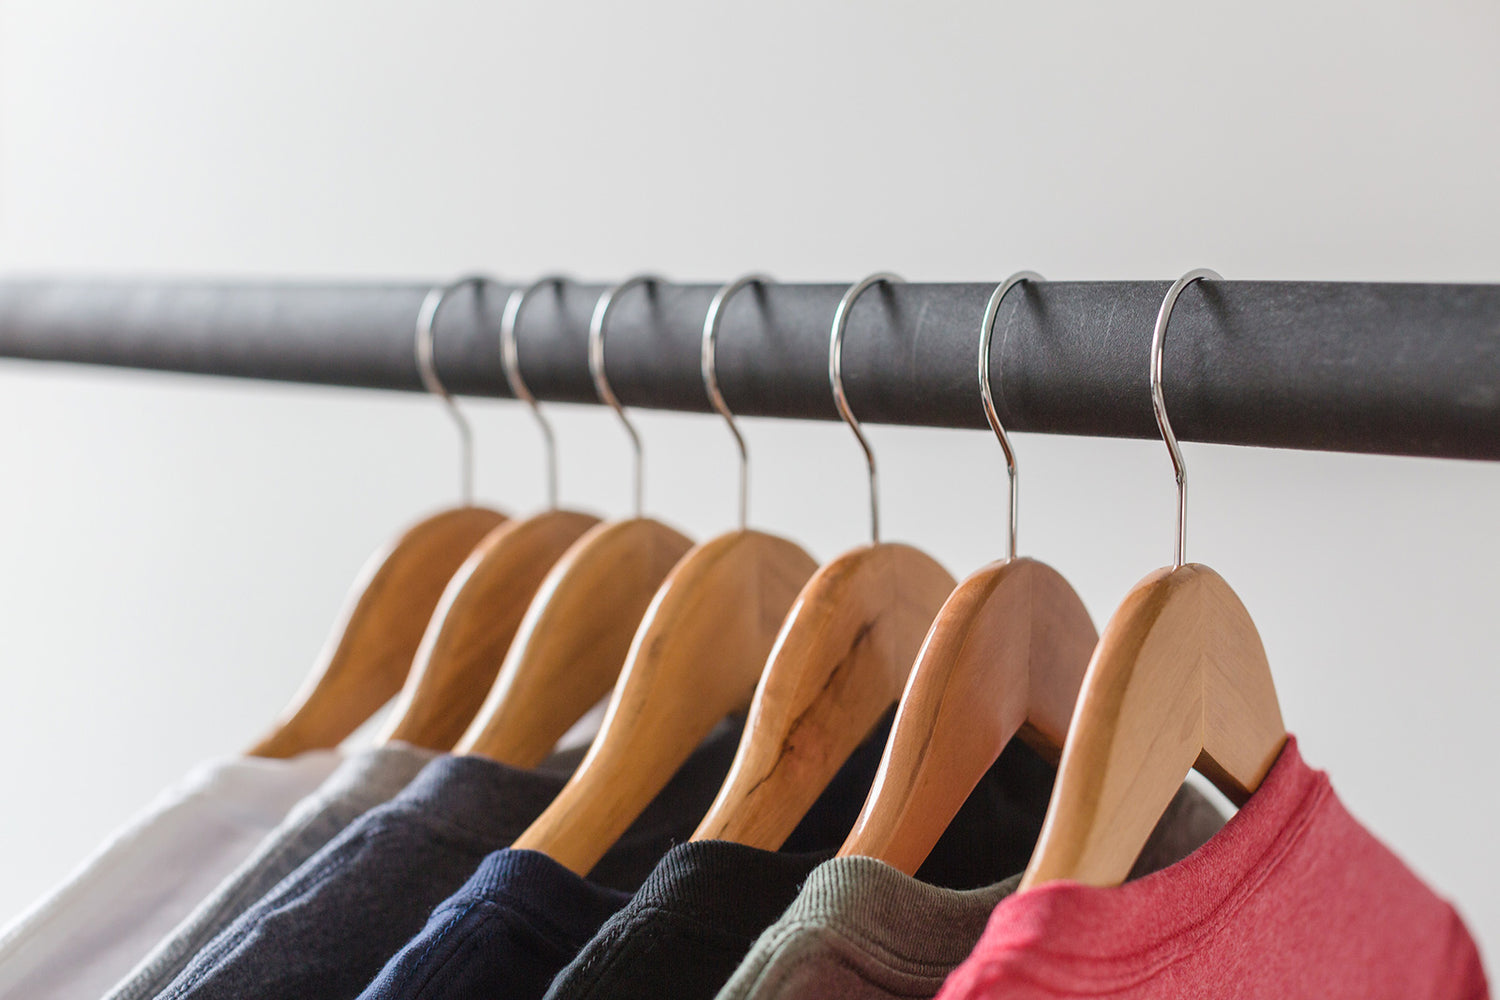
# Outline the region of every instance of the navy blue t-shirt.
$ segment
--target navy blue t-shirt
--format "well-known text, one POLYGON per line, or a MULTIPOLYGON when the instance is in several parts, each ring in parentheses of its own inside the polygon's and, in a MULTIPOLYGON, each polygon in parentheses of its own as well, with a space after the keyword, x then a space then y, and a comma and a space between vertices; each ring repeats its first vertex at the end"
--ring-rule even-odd
POLYGON ((541 997, 556 974, 618 909, 630 900, 632 894, 599 886, 580 877, 537 851, 506 849, 488 855, 463 887, 436 908, 421 933, 406 944, 364 991, 360 1000, 445 1000, 470 997, 481 998, 541 997))

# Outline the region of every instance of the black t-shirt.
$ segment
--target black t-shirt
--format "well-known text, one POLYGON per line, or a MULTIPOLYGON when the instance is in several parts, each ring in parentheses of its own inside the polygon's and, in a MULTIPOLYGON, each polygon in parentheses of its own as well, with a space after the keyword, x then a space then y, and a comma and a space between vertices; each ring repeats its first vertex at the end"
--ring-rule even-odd
MULTIPOLYGON (((550 986, 546 1000, 632 1000, 636 998, 711 999, 734 972, 762 931, 776 920, 797 895, 805 878, 843 842, 854 816, 821 851, 795 853, 763 851, 724 841, 689 843, 672 848, 623 909, 613 915, 550 986)), ((948 888, 966 889, 992 884, 1025 869, 1041 827, 1054 776, 1052 768, 1021 742, 1014 740, 976 788, 918 873, 919 879, 948 888)))

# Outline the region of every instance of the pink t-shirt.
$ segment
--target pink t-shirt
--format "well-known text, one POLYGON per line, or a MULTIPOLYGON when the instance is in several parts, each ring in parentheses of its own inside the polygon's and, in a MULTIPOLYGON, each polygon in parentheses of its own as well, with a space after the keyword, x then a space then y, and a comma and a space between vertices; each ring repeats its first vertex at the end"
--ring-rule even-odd
POLYGON ((1323 1000, 1469 1000, 1489 995, 1476 947, 1456 912, 1348 814, 1333 792, 1325 773, 1307 767, 1291 738, 1257 793, 1209 842, 1181 862, 1121 887, 1097 888, 1059 881, 1011 896, 997 906, 971 956, 949 976, 937 1000, 1085 997, 1093 998, 1323 1000))

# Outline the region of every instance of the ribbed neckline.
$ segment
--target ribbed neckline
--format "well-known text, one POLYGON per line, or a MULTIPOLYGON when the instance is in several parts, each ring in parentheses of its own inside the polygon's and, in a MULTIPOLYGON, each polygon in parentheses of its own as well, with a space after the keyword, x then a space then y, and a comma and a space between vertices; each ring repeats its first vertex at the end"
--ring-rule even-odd
POLYGON ((581 946, 596 933, 602 924, 630 900, 631 894, 597 885, 574 873, 540 852, 527 850, 505 849, 486 855, 464 886, 441 906, 441 910, 465 908, 479 902, 490 902, 525 915, 529 919, 549 925, 581 946))
POLYGON ((698 841, 679 845, 667 853, 630 902, 630 910, 659 909, 753 940, 791 904, 811 872, 832 852, 783 853, 766 851, 726 841, 698 841))
POLYGON ((798 897, 783 915, 780 923, 824 926, 854 940, 867 942, 908 962, 954 965, 963 961, 979 939, 995 906, 1018 889, 1020 873, 992 886, 968 890, 945 889, 918 880, 878 860, 866 857, 840 857, 827 861, 812 872, 798 897))
POLYGON ((1172 947, 1175 938, 1228 916, 1274 870, 1332 794, 1326 773, 1309 768, 1301 757, 1294 737, 1289 737, 1272 768, 1253 797, 1201 848, 1173 865, 1119 886, 1100 888, 1067 881, 1053 882, 1012 896, 997 906, 974 955, 978 961, 1013 951, 1037 952, 1036 942, 1046 940, 1045 951, 1052 956, 1100 959, 1113 957, 1124 927, 1137 928, 1140 933, 1129 935, 1133 957, 1160 947, 1172 947))

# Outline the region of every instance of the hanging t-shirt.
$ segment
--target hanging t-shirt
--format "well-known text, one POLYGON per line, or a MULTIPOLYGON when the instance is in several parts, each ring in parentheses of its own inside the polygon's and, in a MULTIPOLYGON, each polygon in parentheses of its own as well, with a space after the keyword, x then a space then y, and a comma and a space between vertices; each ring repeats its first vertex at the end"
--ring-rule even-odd
POLYGON ((362 814, 395 796, 437 754, 433 751, 395 743, 360 750, 350 755, 315 791, 296 804, 282 821, 227 878, 180 923, 107 995, 106 1000, 150 1000, 167 987, 191 958, 219 932, 362 814))
POLYGON ((158 940, 192 910, 281 821, 290 807, 326 779, 342 759, 335 751, 315 751, 287 760, 238 757, 203 763, 165 791, 107 841, 62 884, 0 932, 0 996, 42 1000, 100 996, 125 974, 158 940))
MULTIPOLYGON (((632 895, 607 888, 579 876, 537 852, 506 849, 489 855, 461 890, 438 906, 420 933, 392 958, 361 996, 361 1000, 538 1000, 559 970, 573 958, 609 917, 630 901, 632 895)), ((854 823, 878 766, 888 732, 892 712, 841 768, 790 837, 791 843, 822 845, 840 837, 854 823)))
MULTIPOLYGON (((934 996, 949 973, 964 961, 981 935, 993 908, 1019 886, 1020 874, 982 889, 954 890, 928 884, 870 857, 835 858, 815 868, 789 909, 761 935, 716 1000, 885 1000, 934 996)), ((1133 870, 1132 879, 1174 863, 1202 845, 1224 825, 1223 815, 1196 790, 1185 784, 1157 824, 1133 870)))
MULTIPOLYGON (((568 774, 560 769, 520 770, 475 755, 435 759, 396 797, 359 818, 230 925, 191 960, 159 1000, 236 1000, 249 996, 315 997, 324 1000, 356 997, 392 955, 421 930, 431 911, 465 882, 485 855, 507 845, 547 807, 563 786, 568 774)), ((732 758, 738 738, 737 727, 723 726, 697 749, 594 873, 600 884, 626 889, 636 886, 671 843, 688 835, 712 800, 732 758)))
POLYGON ((360 1000, 505 1000, 542 995, 556 974, 598 930, 599 926, 629 900, 632 894, 604 887, 581 877, 537 851, 506 849, 488 855, 462 888, 435 909, 421 932, 395 954, 360 996, 360 1000))
MULTIPOLYGON (((792 903, 809 874, 836 850, 852 826, 862 802, 854 805, 847 821, 824 831, 823 843, 789 842, 784 852, 769 852, 723 841, 687 843, 671 850, 627 905, 605 923, 596 936, 558 976, 547 993, 548 1000, 625 1000, 669 995, 675 1000, 711 999, 740 964, 756 939, 792 903)), ((1039 832, 1054 775, 1051 767, 1018 741, 1008 748, 972 793, 922 869, 924 879, 965 888, 990 884, 1024 867, 1039 832)))
POLYGON ((1099 888, 1059 881, 1011 896, 997 906, 975 951, 945 984, 939 1000, 1021 1000, 1075 995, 1093 998, 1283 1000, 1472 1000, 1489 995, 1476 947, 1453 908, 1438 897, 1343 809, 1325 774, 1308 768, 1291 738, 1259 789, 1215 838, 1179 864, 1121 887, 1099 888))

